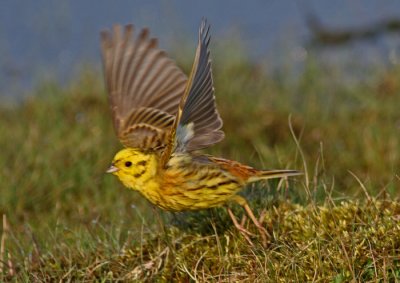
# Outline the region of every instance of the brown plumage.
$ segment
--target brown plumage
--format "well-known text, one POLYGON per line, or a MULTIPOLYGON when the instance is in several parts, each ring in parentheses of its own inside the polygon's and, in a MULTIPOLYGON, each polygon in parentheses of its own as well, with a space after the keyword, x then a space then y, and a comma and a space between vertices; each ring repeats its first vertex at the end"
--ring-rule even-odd
POLYGON ((102 50, 105 79, 114 126, 118 137, 125 146, 147 149, 166 145, 167 137, 177 112, 179 103, 185 89, 187 78, 171 59, 157 47, 157 40, 149 37, 149 30, 143 28, 135 39, 133 25, 128 25, 122 30, 121 26, 115 25, 112 32, 102 31, 102 50))
POLYGON ((166 53, 158 48, 156 38, 150 38, 148 29, 141 30, 137 39, 134 38, 134 27, 130 24, 123 29, 118 25, 114 26, 113 32, 105 31, 101 32, 102 50, 105 79, 115 129, 118 137, 125 146, 146 149, 161 148, 168 146, 170 139, 174 139, 175 129, 179 123, 182 127, 194 123, 194 136, 184 145, 187 150, 194 150, 206 147, 222 140, 224 135, 221 129, 222 121, 216 108, 208 46, 210 38, 209 33, 209 28, 203 21, 199 40, 203 47, 197 50, 195 62, 199 67, 195 69, 189 80, 173 61, 167 57, 166 53), (174 124, 175 116, 177 122, 174 124))

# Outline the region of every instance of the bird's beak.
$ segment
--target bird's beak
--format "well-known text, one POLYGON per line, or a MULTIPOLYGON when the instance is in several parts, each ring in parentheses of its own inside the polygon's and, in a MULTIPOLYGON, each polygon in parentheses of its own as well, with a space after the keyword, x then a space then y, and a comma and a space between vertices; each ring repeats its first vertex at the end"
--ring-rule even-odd
POLYGON ((120 168, 115 167, 117 166, 111 165, 106 171, 106 173, 114 173, 120 170, 118 169, 120 168))

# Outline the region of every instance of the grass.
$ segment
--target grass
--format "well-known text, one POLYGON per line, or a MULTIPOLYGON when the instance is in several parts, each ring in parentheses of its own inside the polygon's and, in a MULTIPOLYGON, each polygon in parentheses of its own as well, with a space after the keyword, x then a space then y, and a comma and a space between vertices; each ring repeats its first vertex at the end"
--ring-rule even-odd
MULTIPOLYGON (((19 104, 0 107, 0 146, 2 150, 0 181, 0 214, 4 214, 0 255, 0 281, 111 281, 116 280, 161 281, 290 281, 347 282, 352 280, 394 282, 400 281, 400 209, 399 197, 400 139, 398 124, 400 120, 400 68, 396 66, 371 74, 367 81, 345 84, 341 82, 336 70, 329 69, 314 61, 307 62, 298 80, 290 80, 280 73, 269 74, 241 57, 218 59, 217 52, 214 70, 217 99, 227 137, 222 143, 210 149, 211 153, 238 160, 262 168, 291 168, 307 170, 304 178, 297 178, 288 183, 274 181, 251 186, 243 191, 258 214, 265 213, 264 224, 272 236, 268 248, 262 248, 255 238, 256 246, 251 248, 235 230, 223 208, 191 213, 172 214, 155 210, 139 195, 123 188, 116 178, 103 174, 113 156, 120 146, 114 135, 100 75, 86 70, 69 86, 63 88, 52 82, 42 83, 30 97, 19 104), (298 137, 303 159, 289 127, 289 115, 294 136, 298 137)), ((234 207, 238 216, 243 212, 234 207)))

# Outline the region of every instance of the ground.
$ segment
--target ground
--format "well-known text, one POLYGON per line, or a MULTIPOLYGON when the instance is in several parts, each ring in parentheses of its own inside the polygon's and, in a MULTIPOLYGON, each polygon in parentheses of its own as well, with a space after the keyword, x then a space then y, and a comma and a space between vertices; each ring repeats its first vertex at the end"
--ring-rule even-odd
MULTIPOLYGON (((3 216, 0 261, 0 281, 109 281, 116 280, 161 281, 236 281, 261 282, 290 281, 347 282, 353 280, 365 282, 400 282, 400 204, 399 200, 400 136, 399 130, 400 112, 400 68, 392 66, 349 84, 343 82, 337 70, 326 68, 314 60, 307 62, 298 78, 290 79, 281 72, 266 72, 258 65, 232 53, 229 58, 213 60, 217 101, 224 122, 225 140, 207 152, 236 160, 260 168, 286 168, 302 170, 306 175, 286 181, 262 182, 248 187, 243 192, 258 215, 263 215, 264 224, 270 235, 268 248, 262 247, 257 237, 252 238, 256 246, 251 247, 235 229, 223 208, 200 212, 173 214, 154 209, 138 194, 125 189, 113 176, 104 173, 116 151, 121 147, 113 132, 101 75, 87 68, 67 87, 51 82, 42 83, 23 101, 11 104, 3 103, 0 109, 0 146, 2 150, 0 181, 0 212, 3 216)), ((243 213, 239 207, 232 205, 239 218, 243 213)), ((249 224, 249 229, 256 234, 256 229, 249 224)))

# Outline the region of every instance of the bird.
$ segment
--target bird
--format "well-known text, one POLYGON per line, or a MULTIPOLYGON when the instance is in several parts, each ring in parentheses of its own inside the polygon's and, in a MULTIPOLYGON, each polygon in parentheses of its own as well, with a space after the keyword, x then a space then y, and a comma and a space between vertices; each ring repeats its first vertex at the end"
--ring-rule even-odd
POLYGON ((268 233, 255 216, 246 199, 238 194, 247 184, 263 180, 301 175, 300 171, 287 169, 275 170, 259 170, 236 161, 201 153, 200 150, 220 142, 225 135, 222 129, 223 123, 216 105, 209 46, 210 42, 210 26, 204 18, 199 26, 198 43, 192 68, 188 77, 166 53, 158 47, 158 40, 150 36, 149 28, 137 29, 132 24, 124 25, 115 25, 110 29, 101 31, 101 47, 104 77, 114 128, 117 136, 124 148, 116 153, 107 172, 116 176, 125 187, 140 193, 152 204, 164 210, 175 212, 199 210, 215 207, 225 206, 234 225, 251 245, 253 244, 249 236, 253 235, 236 218, 228 204, 235 203, 241 205, 258 230, 265 245, 268 233))

